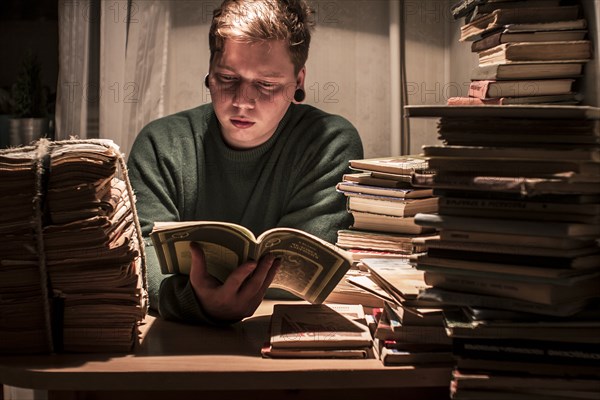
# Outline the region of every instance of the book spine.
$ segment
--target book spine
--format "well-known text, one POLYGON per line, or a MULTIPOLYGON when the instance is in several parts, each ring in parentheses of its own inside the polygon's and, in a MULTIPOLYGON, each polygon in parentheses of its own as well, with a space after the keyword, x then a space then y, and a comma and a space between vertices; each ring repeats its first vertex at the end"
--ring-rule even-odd
MULTIPOLYGON (((426 271, 424 275, 425 283, 431 286, 449 290, 464 291, 470 293, 477 293, 486 295, 506 297, 510 299, 522 300, 537 303, 549 305, 555 304, 554 287, 549 284, 542 284, 530 282, 524 282, 494 279, 477 279, 473 277, 461 275, 452 275, 441 273, 426 271)), ((560 290, 569 291, 567 287, 560 290)))
POLYGON ((470 339, 454 338, 453 343, 453 353, 457 356, 467 358, 487 358, 497 360, 537 362, 557 362, 567 364, 600 365, 600 346, 586 343, 568 342, 535 341, 519 340, 502 340, 470 339))
POLYGON ((447 335, 443 327, 435 327, 419 326, 414 329, 398 329, 393 331, 387 330, 377 330, 374 336, 380 340, 392 340, 401 343, 437 344, 444 345, 449 345, 452 343, 452 339, 447 335), (429 328, 435 328, 433 329, 427 329, 429 328))
POLYGON ((472 81, 476 81, 495 80, 500 79, 500 71, 501 65, 493 64, 494 65, 479 66, 471 70, 470 77, 472 81))
POLYGON ((568 236, 570 226, 580 224, 559 223, 561 222, 552 223, 545 221, 528 221, 506 220, 501 219, 455 216, 419 213, 414 216, 414 222, 418 225, 439 229, 462 230, 480 232, 540 236, 561 237, 568 236))
POLYGON ((502 43, 501 39, 503 32, 499 32, 489 36, 473 42, 471 46, 471 52, 476 53, 494 47, 502 43))
POLYGON ((481 80, 479 81, 472 81, 469 86, 468 95, 472 97, 483 99, 488 97, 489 89, 489 84, 494 81, 486 80, 481 80))
POLYGON ((581 310, 584 306, 584 302, 575 302, 559 305, 547 305, 503 297, 485 296, 455 291, 444 290, 439 288, 428 288, 419 293, 419 299, 442 302, 449 305, 466 306, 486 308, 526 312, 545 315, 556 316, 569 316, 581 310))
POLYGON ((599 210, 595 205, 575 205, 527 201, 510 201, 498 199, 456 198, 446 197, 439 197, 439 207, 441 212, 445 208, 476 209, 487 210, 512 211, 558 213, 566 212, 574 214, 591 215, 597 214, 599 210))
POLYGON ((483 99, 475 97, 450 97, 447 101, 447 105, 499 105, 503 104, 504 100, 503 98, 499 98, 483 99))

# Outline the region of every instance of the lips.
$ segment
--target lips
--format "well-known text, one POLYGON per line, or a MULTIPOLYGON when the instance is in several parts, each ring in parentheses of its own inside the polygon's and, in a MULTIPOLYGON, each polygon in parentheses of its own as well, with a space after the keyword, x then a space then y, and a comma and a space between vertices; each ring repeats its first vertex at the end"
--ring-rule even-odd
POLYGON ((255 123, 251 121, 243 119, 239 119, 233 118, 229 120, 236 128, 241 129, 246 129, 252 127, 255 123))

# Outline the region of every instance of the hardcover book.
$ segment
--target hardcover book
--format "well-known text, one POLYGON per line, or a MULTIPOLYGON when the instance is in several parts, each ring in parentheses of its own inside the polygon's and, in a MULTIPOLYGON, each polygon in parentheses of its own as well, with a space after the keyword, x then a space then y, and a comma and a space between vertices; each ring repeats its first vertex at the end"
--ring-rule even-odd
POLYGON ((347 252, 315 236, 299 230, 288 228, 275 228, 267 231, 257 237, 248 229, 236 224, 212 221, 189 221, 185 222, 156 222, 150 236, 155 246, 159 262, 163 273, 168 274, 176 273, 189 274, 191 263, 190 241, 199 242, 204 252, 209 273, 223 282, 232 271, 243 262, 250 260, 259 260, 264 254, 273 254, 281 258, 281 265, 272 283, 271 287, 284 289, 312 303, 322 303, 351 266, 351 260, 347 252))
POLYGON ((433 214, 417 214, 415 217, 415 223, 426 227, 437 228, 443 231, 447 229, 506 234, 558 237, 556 238, 577 237, 587 238, 600 235, 600 225, 596 224, 569 223, 567 222, 533 221, 503 219, 483 218, 463 216, 453 216, 433 214))
POLYGON ((460 27, 460 41, 471 41, 479 39, 485 34, 498 30, 509 24, 553 23, 559 21, 571 21, 577 19, 579 12, 579 6, 552 6, 548 7, 523 7, 511 9, 497 9, 490 13, 482 16, 460 27))
POLYGON ((525 80, 503 81, 493 81, 489 80, 479 81, 471 81, 468 92, 469 96, 482 99, 493 98, 504 98, 508 97, 556 95, 569 94, 573 83, 573 79, 550 79, 546 80, 525 80))
POLYGON ((592 58, 591 42, 585 40, 577 41, 532 42, 504 43, 478 53, 479 63, 480 66, 495 64, 502 64, 514 62, 566 61, 573 62, 584 62, 592 58))
POLYGON ((468 272, 461 274, 450 274, 446 272, 438 272, 426 271, 424 275, 425 284, 438 288, 454 291, 473 293, 492 296, 496 296, 548 305, 562 304, 572 302, 589 300, 598 296, 597 289, 600 284, 600 279, 597 274, 587 279, 580 279, 570 284, 563 279, 552 282, 535 281, 528 277, 522 277, 518 275, 512 275, 506 278, 502 278, 498 275, 476 276, 468 272))
POLYGON ((471 52, 480 52, 497 46, 506 43, 531 42, 575 41, 583 40, 587 34, 587 30, 565 30, 543 31, 528 31, 516 30, 513 28, 507 28, 503 30, 496 32, 472 43, 471 48, 471 52))
POLYGON ((515 63, 507 64, 494 64, 476 67, 471 72, 470 76, 471 80, 508 80, 531 79, 547 79, 570 78, 579 77, 582 73, 584 63, 563 62, 515 63))

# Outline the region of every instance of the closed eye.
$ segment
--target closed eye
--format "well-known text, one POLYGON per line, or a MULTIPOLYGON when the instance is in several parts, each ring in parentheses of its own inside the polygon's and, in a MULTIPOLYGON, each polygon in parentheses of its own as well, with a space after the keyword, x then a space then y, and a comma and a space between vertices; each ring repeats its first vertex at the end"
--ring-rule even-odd
POLYGON ((232 83, 236 81, 237 79, 237 77, 231 75, 219 74, 217 76, 220 81, 224 83, 232 83))
POLYGON ((261 81, 259 81, 258 84, 259 85, 264 88, 269 89, 276 87, 277 85, 276 83, 261 81))

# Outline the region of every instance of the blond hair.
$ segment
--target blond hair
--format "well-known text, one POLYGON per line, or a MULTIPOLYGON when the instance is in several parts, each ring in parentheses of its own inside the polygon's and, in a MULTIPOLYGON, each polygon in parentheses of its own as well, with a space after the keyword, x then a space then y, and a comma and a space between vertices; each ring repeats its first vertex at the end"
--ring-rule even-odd
POLYGON ((305 64, 308 57, 311 36, 311 31, 314 25, 312 9, 308 5, 305 0, 224 0, 220 7, 214 11, 209 36, 210 58, 212 62, 215 53, 222 50, 225 38, 249 43, 270 40, 285 40, 288 44, 290 56, 297 74, 305 64))

